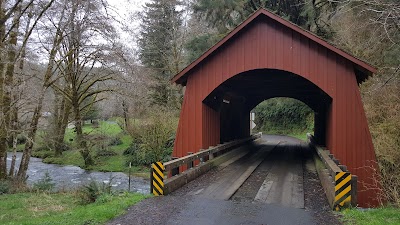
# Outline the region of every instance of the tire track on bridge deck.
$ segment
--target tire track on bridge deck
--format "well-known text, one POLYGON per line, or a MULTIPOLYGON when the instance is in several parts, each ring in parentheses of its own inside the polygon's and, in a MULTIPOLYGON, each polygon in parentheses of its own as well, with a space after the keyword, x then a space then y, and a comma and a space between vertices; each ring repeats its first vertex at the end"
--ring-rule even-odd
POLYGON ((218 172, 218 177, 211 183, 203 189, 196 191, 195 194, 208 198, 224 200, 229 200, 231 197, 247 179, 256 169, 279 142, 270 142, 259 145, 253 146, 249 149, 249 153, 244 156, 218 172))

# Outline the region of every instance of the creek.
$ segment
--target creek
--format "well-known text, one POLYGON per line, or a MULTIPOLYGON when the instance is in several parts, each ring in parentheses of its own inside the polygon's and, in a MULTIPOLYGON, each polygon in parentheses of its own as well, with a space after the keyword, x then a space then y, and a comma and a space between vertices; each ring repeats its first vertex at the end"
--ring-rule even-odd
MULTIPOLYGON (((64 190, 71 190, 76 189, 93 181, 106 185, 110 185, 113 190, 123 191, 122 190, 128 191, 128 175, 121 172, 106 172, 88 171, 76 166, 51 164, 43 163, 41 158, 31 157, 27 173, 28 176, 27 183, 30 186, 44 178, 46 171, 51 178, 53 183, 55 183, 55 191, 64 190)), ((144 179, 145 178, 131 176, 130 191, 145 194, 149 194, 149 181, 144 179)), ((20 167, 19 166, 22 153, 17 153, 16 168, 20 167)), ((7 161, 7 165, 10 166, 12 154, 8 152, 7 161)))

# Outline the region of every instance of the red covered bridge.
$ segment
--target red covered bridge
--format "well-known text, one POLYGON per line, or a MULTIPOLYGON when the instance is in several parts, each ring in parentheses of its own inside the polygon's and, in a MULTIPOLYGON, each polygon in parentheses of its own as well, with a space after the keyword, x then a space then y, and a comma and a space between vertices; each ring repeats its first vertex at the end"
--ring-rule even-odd
POLYGON ((374 73, 375 68, 335 47, 311 33, 265 10, 260 9, 199 58, 174 77, 172 81, 186 87, 174 149, 173 156, 178 157, 186 156, 190 152, 195 152, 226 141, 250 136, 249 119, 249 112, 262 101, 275 97, 288 97, 300 100, 314 110, 315 118, 315 138, 318 144, 327 147, 342 164, 346 165, 351 173, 358 176, 358 201, 360 206, 377 206, 377 194, 372 188, 375 183, 372 177, 373 169, 377 169, 376 159, 358 85, 374 73))

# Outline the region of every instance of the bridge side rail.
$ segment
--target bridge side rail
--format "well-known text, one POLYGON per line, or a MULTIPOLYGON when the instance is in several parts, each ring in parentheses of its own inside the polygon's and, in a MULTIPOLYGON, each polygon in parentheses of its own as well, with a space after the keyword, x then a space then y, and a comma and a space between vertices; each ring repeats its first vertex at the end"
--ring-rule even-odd
POLYGON ((217 164, 218 164, 221 159, 223 155, 219 157, 214 158, 215 153, 220 153, 226 150, 232 149, 236 147, 244 144, 251 141, 261 138, 262 134, 261 132, 250 136, 251 137, 246 138, 232 141, 214 146, 209 147, 209 148, 190 155, 175 159, 172 160, 163 164, 164 168, 165 175, 173 175, 165 179, 164 186, 164 195, 170 193, 179 188, 185 184, 195 179, 201 175, 207 172, 217 164), (188 169, 180 173, 179 168, 186 165, 188 169), (194 166, 194 161, 200 160, 200 164, 194 166))
POLYGON ((317 171, 329 203, 332 208, 336 210, 349 205, 356 206, 357 204, 357 176, 350 174, 346 166, 340 164, 339 160, 335 159, 333 155, 329 151, 315 143, 314 138, 311 134, 307 134, 307 138, 309 143, 315 150, 318 156, 313 158, 317 167, 317 171))

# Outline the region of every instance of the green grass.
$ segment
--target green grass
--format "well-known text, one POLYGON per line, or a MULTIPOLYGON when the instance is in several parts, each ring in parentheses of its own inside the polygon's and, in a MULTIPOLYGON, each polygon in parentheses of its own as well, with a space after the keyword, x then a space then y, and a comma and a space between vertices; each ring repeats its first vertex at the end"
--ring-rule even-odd
MULTIPOLYGON (((123 135, 121 139, 123 143, 117 146, 110 146, 109 149, 114 151, 118 154, 114 156, 100 157, 95 158, 95 165, 85 169, 109 172, 119 172, 124 171, 127 169, 125 165, 125 158, 122 154, 125 149, 129 146, 132 141, 130 135, 123 135)), ((65 137, 65 141, 70 144, 72 150, 64 151, 61 157, 46 157, 43 161, 47 163, 52 163, 64 165, 73 165, 81 167, 84 167, 84 161, 78 150, 74 149, 75 147, 75 142, 74 142, 76 135, 74 132, 74 129, 67 128, 65 137)), ((83 127, 83 132, 86 134, 98 134, 103 135, 109 137, 114 137, 121 134, 122 131, 118 124, 110 123, 103 121, 101 121, 98 128, 93 127, 91 124, 85 124, 83 127)), ((46 154, 46 150, 42 152, 35 152, 35 156, 36 155, 40 157, 41 154, 46 154)))
POLYGON ((128 207, 146 198, 147 196, 135 193, 126 193, 104 196, 100 201, 86 205, 80 205, 78 196, 73 193, 57 193, 53 194, 39 193, 21 193, 15 194, 0 195, 0 224, 9 225, 15 224, 22 225, 28 224, 31 225, 39 224, 43 225, 48 224, 56 225, 57 224, 63 225, 96 224, 102 224, 124 213, 128 207))
MULTIPOLYGON (((128 135, 121 136, 122 144, 115 146, 111 146, 108 148, 118 154, 114 156, 108 156, 98 157, 95 159, 95 163, 96 164, 86 169, 108 172, 123 172, 127 170, 127 166, 125 164, 125 156, 123 156, 124 150, 128 148, 132 141, 131 137, 128 135)), ((62 156, 57 158, 51 157, 44 159, 44 162, 48 163, 52 163, 64 165, 74 165, 82 167, 84 166, 84 162, 81 155, 80 155, 79 151, 73 149, 68 151, 63 152, 62 156)))
POLYGON ((398 208, 385 207, 381 208, 364 210, 354 209, 345 210, 342 212, 343 216, 343 220, 344 224, 349 225, 382 225, 380 224, 387 225, 400 225, 400 209, 398 208))
MULTIPOLYGON (((128 172, 128 168, 126 164, 126 158, 122 153, 128 148, 132 141, 132 139, 129 135, 123 134, 121 129, 118 124, 105 122, 103 121, 99 123, 99 127, 95 128, 90 124, 84 124, 83 130, 85 134, 94 135, 103 135, 107 137, 114 137, 118 136, 121 138, 122 144, 114 146, 108 146, 108 149, 113 151, 117 154, 113 156, 106 156, 96 157, 92 154, 95 158, 95 164, 84 169, 107 172, 128 172)), ((34 152, 34 155, 38 157, 44 158, 43 162, 64 165, 75 165, 84 168, 84 161, 78 150, 75 149, 75 144, 74 140, 76 135, 73 131, 73 129, 66 129, 65 141, 71 145, 71 150, 64 151, 61 157, 48 156, 53 152, 46 150, 34 152)), ((149 169, 145 167, 133 167, 131 171, 135 175, 144 177, 148 177, 149 169)))
MULTIPOLYGON (((94 128, 92 124, 84 124, 82 130, 83 128, 83 133, 88 134, 98 134, 113 137, 117 136, 118 134, 122 132, 122 130, 119 126, 119 125, 114 123, 110 123, 106 121, 101 121, 99 122, 99 126, 98 128, 94 128)), ((68 128, 66 130, 65 138, 64 138, 67 143, 73 143, 69 140, 74 140, 76 136, 75 132, 74 134, 74 129, 68 128)))

